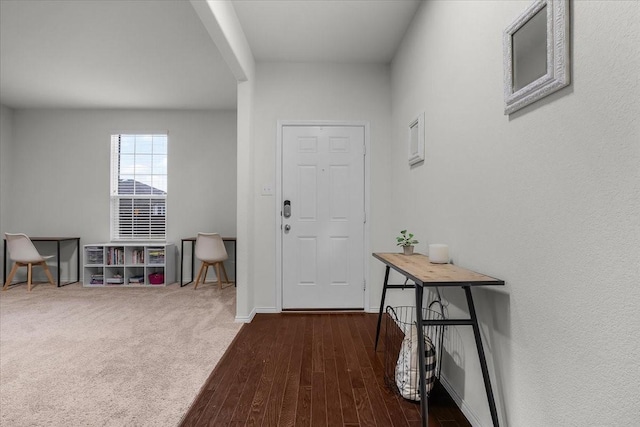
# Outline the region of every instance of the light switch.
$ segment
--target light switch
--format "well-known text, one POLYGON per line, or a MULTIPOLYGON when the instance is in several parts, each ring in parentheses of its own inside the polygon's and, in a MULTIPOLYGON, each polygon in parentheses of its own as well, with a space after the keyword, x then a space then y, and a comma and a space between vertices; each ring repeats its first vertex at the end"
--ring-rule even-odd
POLYGON ((273 191, 273 185, 271 184, 264 184, 262 190, 262 195, 265 196, 271 196, 274 194, 273 191))

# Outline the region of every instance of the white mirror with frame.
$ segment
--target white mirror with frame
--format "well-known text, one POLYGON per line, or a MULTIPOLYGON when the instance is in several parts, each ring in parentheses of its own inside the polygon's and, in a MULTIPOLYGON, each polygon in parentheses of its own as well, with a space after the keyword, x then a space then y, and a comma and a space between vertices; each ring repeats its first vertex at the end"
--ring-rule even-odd
POLYGON ((569 0, 536 0, 503 32, 505 115, 510 114, 568 85, 570 81, 569 0))
POLYGON ((409 124, 408 145, 408 162, 410 166, 420 162, 424 161, 425 155, 425 141, 424 118, 424 112, 422 112, 409 124))

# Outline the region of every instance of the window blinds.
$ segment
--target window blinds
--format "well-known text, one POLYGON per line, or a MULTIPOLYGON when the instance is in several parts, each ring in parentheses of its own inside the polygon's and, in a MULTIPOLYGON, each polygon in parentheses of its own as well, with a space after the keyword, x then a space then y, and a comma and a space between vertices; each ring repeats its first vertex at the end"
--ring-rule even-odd
POLYGON ((142 135, 119 134, 111 136, 111 240, 166 240, 167 157, 167 148, 168 138, 166 134, 142 135))

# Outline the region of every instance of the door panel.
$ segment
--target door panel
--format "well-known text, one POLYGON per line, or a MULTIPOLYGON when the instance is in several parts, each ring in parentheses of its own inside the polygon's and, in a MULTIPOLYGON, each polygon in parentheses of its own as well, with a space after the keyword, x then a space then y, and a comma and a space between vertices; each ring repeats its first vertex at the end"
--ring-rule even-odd
POLYGON ((307 308, 364 308, 364 128, 360 126, 284 126, 282 134, 282 201, 289 200, 291 204, 291 218, 282 218, 282 291, 284 309, 307 308))

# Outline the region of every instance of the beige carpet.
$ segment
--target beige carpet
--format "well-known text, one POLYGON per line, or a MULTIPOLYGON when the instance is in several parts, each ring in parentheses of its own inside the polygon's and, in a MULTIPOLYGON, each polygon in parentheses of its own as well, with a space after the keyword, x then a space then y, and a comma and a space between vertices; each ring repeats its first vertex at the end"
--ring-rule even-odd
POLYGON ((235 290, 233 286, 220 290, 213 284, 200 285, 195 292, 192 284, 182 289, 176 284, 163 288, 146 289, 134 288, 83 288, 79 283, 55 289, 50 285, 37 285, 29 295, 25 285, 15 286, 0 294, 0 425, 9 427, 38 426, 176 426, 242 325, 235 322, 235 290))

